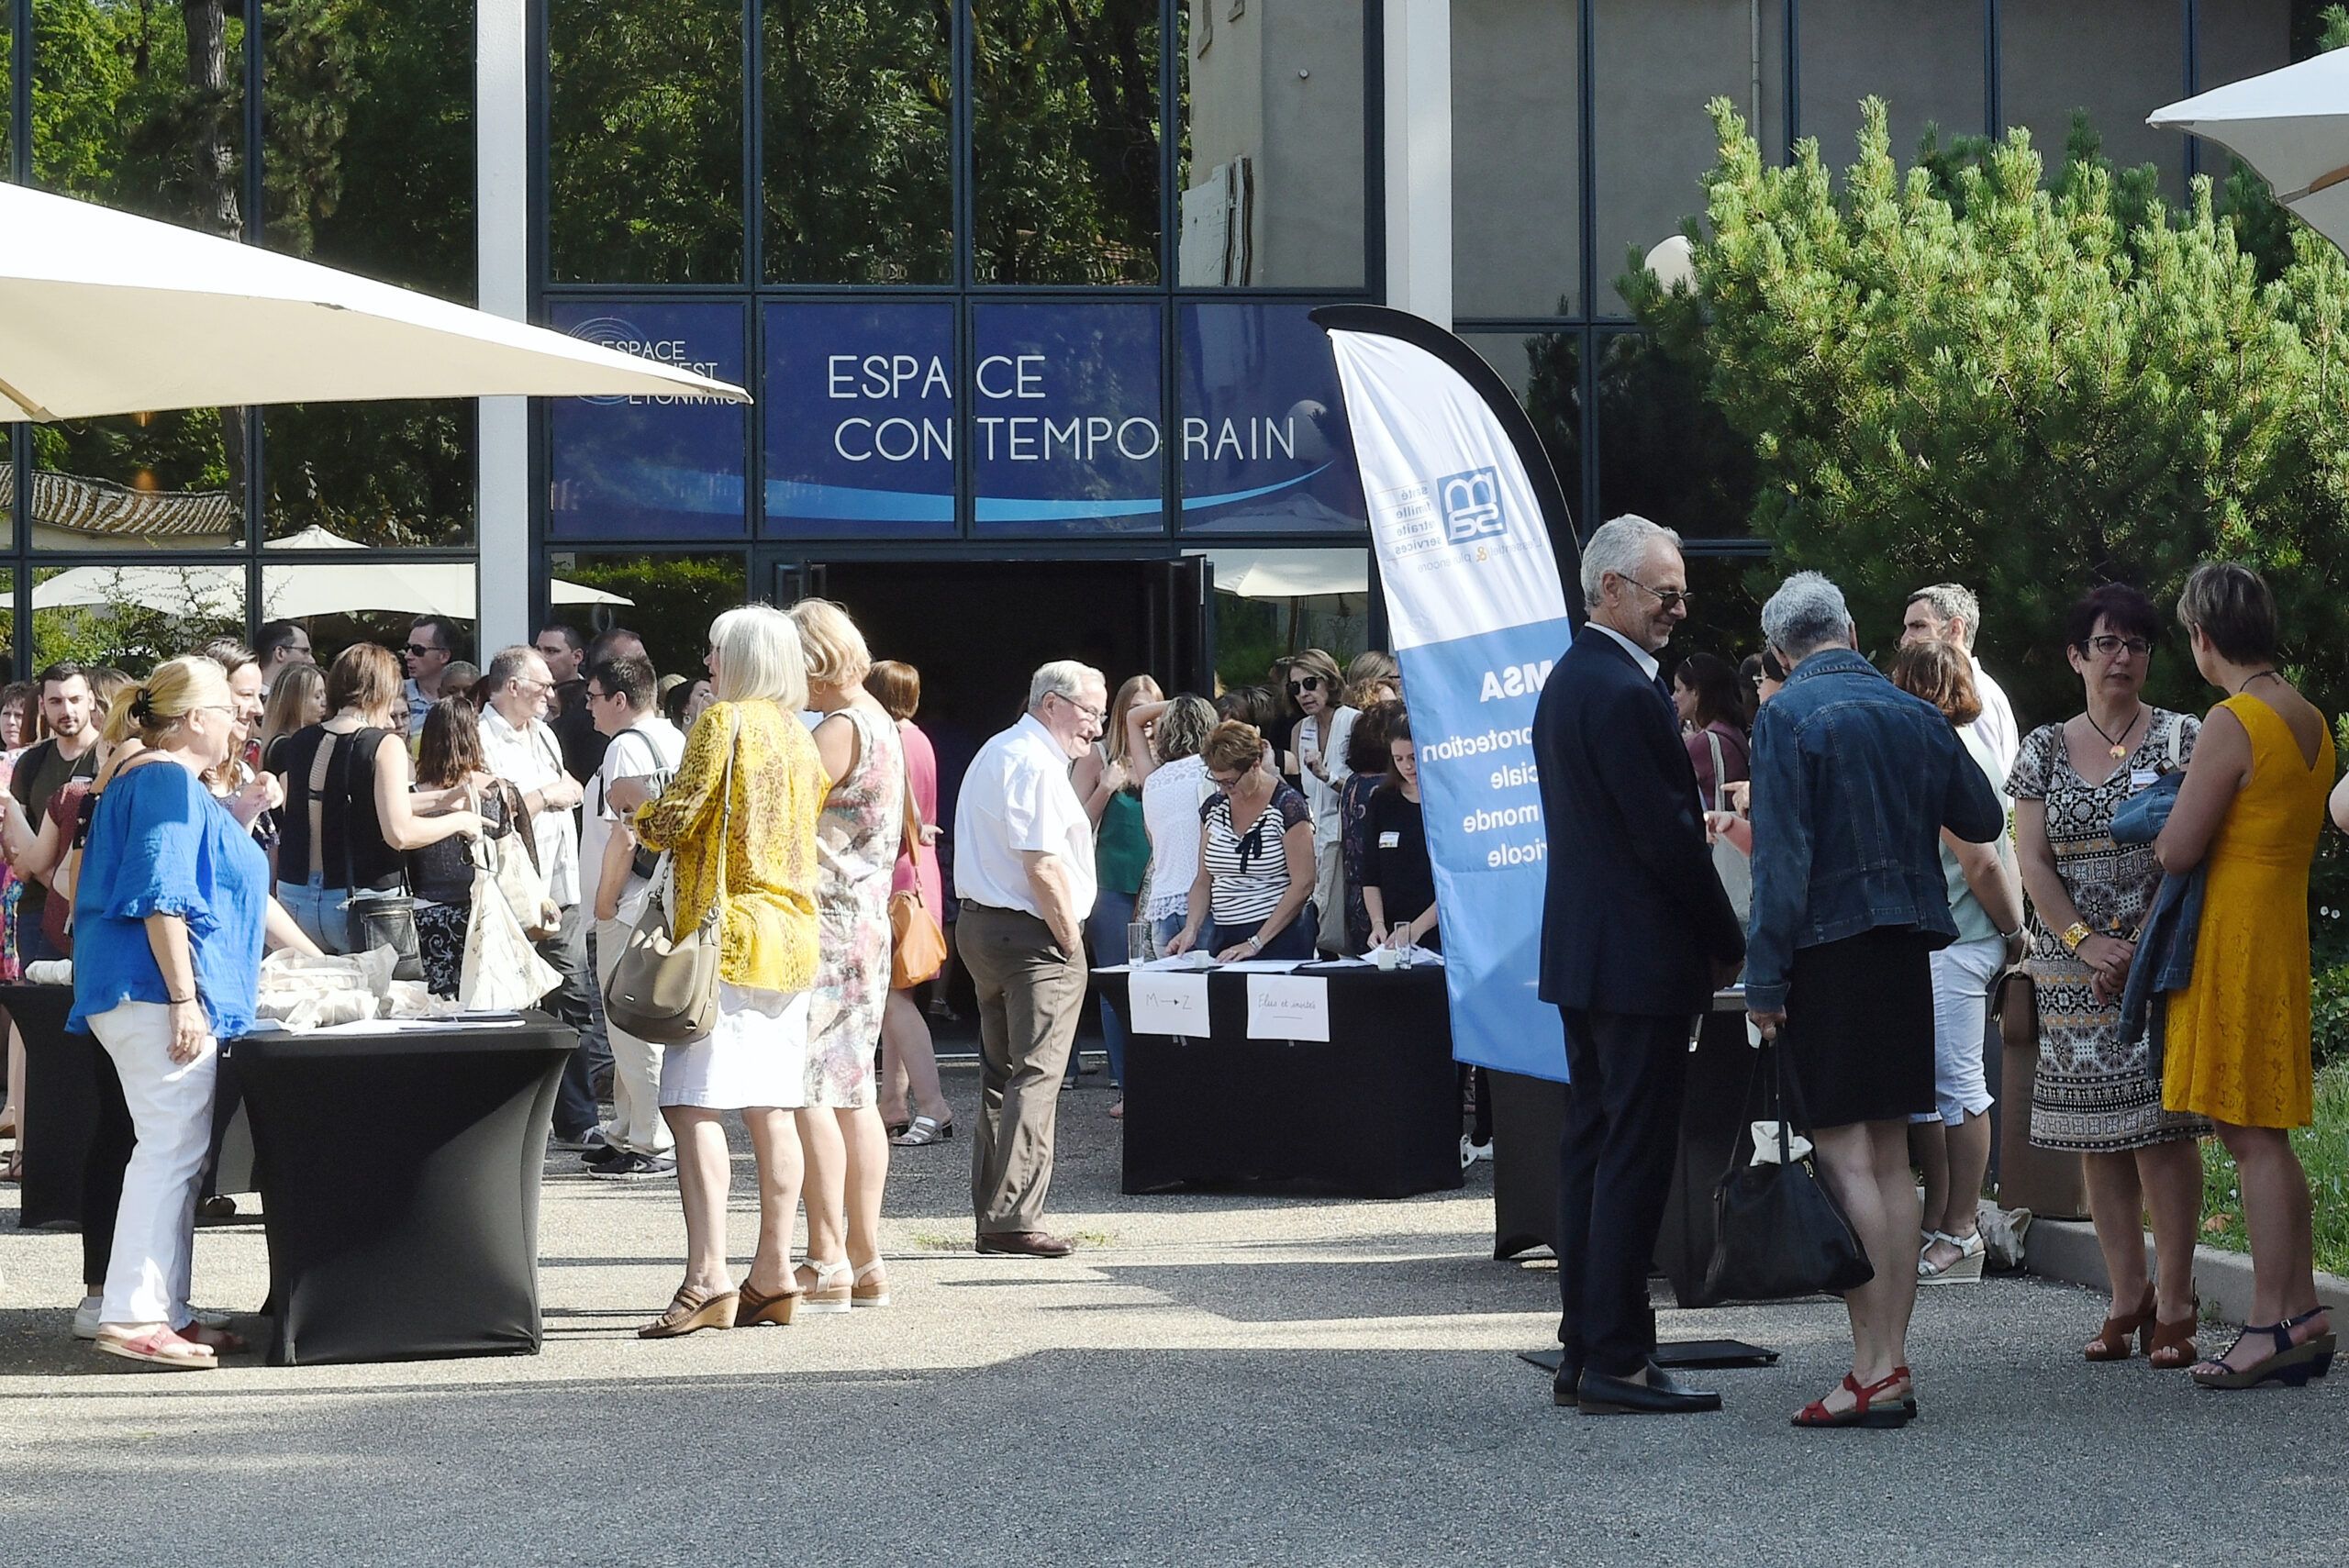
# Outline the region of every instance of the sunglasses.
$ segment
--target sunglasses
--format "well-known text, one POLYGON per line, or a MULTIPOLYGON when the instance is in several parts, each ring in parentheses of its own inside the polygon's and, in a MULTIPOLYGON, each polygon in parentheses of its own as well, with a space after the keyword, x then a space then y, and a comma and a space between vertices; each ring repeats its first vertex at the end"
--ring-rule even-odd
POLYGON ((1321 678, 1318 676, 1308 675, 1289 682, 1286 688, 1290 695, 1297 695, 1302 693, 1319 690, 1321 684, 1321 678))
POLYGON ((444 651, 435 646, 417 644, 411 641, 406 644, 404 651, 407 655, 417 656, 444 651))

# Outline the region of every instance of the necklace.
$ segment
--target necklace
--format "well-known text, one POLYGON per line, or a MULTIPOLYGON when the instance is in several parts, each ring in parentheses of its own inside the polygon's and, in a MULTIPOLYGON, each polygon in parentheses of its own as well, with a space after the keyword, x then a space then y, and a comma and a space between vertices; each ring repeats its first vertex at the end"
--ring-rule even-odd
POLYGON ((2245 677, 2235 689, 2235 695, 2242 695, 2251 683, 2262 678, 2271 678, 2281 679, 2279 673, 2272 668, 2256 672, 2245 677))
POLYGON ((2091 713, 2084 712, 2083 716, 2098 734, 2107 742, 2110 758, 2116 762, 2123 760, 2129 753, 2127 740, 2145 713, 2141 703, 2118 738, 2103 730, 2091 713))

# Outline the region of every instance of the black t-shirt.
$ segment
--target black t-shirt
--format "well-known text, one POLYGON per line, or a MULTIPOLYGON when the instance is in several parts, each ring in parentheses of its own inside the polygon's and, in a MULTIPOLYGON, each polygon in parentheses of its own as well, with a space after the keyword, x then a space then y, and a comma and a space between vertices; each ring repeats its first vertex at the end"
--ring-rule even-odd
MULTIPOLYGON (((1398 789, 1383 785, 1373 794, 1365 815, 1361 874, 1363 886, 1379 888, 1386 922, 1391 928, 1415 919, 1436 902, 1421 804, 1408 800, 1398 789)), ((1432 929, 1421 945, 1434 946, 1436 934, 1432 929)))
MULTIPOLYGON (((53 738, 34 745, 19 758, 11 773, 8 788, 37 831, 43 819, 51 797, 69 779, 95 777, 98 749, 95 743, 86 747, 78 757, 68 759, 58 749, 53 738)), ((20 900, 20 919, 37 921, 48 890, 37 880, 28 880, 20 900)))

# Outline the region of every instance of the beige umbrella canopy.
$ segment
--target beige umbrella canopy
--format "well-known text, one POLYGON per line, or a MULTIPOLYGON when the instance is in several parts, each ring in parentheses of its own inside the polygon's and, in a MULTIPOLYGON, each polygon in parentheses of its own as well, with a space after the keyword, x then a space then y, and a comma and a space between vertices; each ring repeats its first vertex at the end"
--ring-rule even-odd
POLYGON ((0 183, 0 421, 62 419, 143 411, 278 403, 507 395, 688 395, 747 403, 743 389, 682 369, 252 246, 19 186, 0 183))
POLYGON ((2335 244, 2349 250, 2349 49, 2325 52, 2283 69, 2241 80, 2154 111, 2147 122, 2156 128, 2180 129, 2220 144, 2254 167, 2274 187, 2277 200, 2335 244))

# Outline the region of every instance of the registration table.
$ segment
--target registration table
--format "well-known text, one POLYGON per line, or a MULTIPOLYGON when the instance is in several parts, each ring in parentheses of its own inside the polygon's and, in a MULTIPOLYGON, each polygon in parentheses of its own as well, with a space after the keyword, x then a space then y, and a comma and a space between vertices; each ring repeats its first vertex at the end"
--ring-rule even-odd
MULTIPOLYGON (((1386 971, 1361 965, 1306 965, 1283 977, 1226 967, 1187 976, 1203 984, 1204 1026, 1186 1033, 1133 1031, 1126 1051, 1122 1191, 1132 1195, 1182 1188, 1287 1187, 1360 1196, 1392 1197, 1461 1187, 1460 1107, 1442 967, 1433 965, 1386 971), (1277 999, 1261 990, 1252 1008, 1251 983, 1264 978, 1311 983, 1276 987, 1277 999)), ((1128 971, 1101 971, 1095 981, 1133 1022, 1128 971)))
POLYGON ((540 1013, 505 1021, 403 1026, 395 1029, 263 1033, 232 1041, 227 1051, 239 1075, 250 1122, 265 1217, 275 1327, 270 1359, 283 1365, 537 1351, 542 1337, 537 1274, 540 1193, 555 1089, 576 1035, 540 1013))

